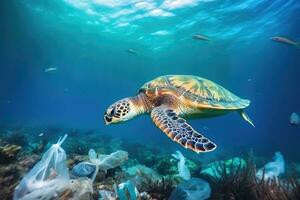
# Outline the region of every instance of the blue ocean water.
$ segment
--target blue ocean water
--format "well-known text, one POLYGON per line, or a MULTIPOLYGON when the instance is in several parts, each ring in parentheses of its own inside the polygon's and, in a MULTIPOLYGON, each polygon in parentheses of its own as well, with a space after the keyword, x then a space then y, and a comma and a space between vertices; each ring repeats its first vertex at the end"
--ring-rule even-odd
MULTIPOLYGON (((300 112, 300 90, 299 86, 300 64, 300 49, 294 46, 274 42, 270 38, 274 36, 283 36, 300 41, 300 2, 296 0, 247 0, 243 1, 217 0, 158 0, 131 0, 127 1, 115 0, 59 0, 47 1, 25 0, 1 1, 0 62, 1 66, 0 81, 0 123, 3 127, 20 125, 29 126, 57 126, 73 128, 95 129, 115 137, 120 137, 135 141, 173 149, 183 148, 173 142, 154 126, 150 118, 146 115, 124 123, 112 126, 104 126, 103 114, 108 106, 122 98, 135 95, 142 85, 158 76, 169 74, 189 74, 204 77, 218 83, 239 96, 251 100, 251 105, 245 110, 255 123, 255 129, 246 123, 239 115, 234 113, 221 117, 189 121, 191 125, 219 145, 214 154, 226 152, 233 154, 254 149, 258 154, 270 157, 276 151, 281 151, 287 160, 300 161, 300 155, 297 150, 300 143, 300 134, 299 127, 289 125, 289 117, 292 112, 300 112), (199 41, 191 39, 194 34, 202 34, 209 37, 212 41, 199 41), (44 70, 53 66, 58 69, 45 74, 44 70), (127 49, 136 49, 137 55, 128 53, 127 49)), ((185 151, 190 154, 194 152, 185 151)))

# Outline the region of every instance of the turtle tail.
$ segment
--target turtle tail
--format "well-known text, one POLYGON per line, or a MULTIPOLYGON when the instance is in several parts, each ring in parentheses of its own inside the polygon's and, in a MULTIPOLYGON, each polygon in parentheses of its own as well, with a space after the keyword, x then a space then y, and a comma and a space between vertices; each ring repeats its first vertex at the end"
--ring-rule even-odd
POLYGON ((255 127, 254 123, 253 122, 250 118, 245 112, 243 109, 239 109, 241 110, 238 110, 238 112, 245 121, 246 121, 254 127, 255 127))

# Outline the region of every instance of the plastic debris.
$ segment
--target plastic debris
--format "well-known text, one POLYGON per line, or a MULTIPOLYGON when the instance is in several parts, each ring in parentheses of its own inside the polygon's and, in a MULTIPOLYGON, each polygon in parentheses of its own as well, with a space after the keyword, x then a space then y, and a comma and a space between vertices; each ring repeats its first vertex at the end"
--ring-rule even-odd
POLYGON ((95 175, 95 174, 97 171, 97 166, 94 164, 87 162, 81 162, 79 163, 73 167, 72 171, 72 175, 76 177, 87 177, 93 179, 94 179, 95 175))
POLYGON ((246 161, 243 159, 238 157, 234 157, 234 158, 223 161, 219 161, 215 162, 209 164, 207 168, 203 169, 201 172, 201 174, 206 174, 212 176, 216 178, 220 178, 220 175, 218 171, 221 171, 221 167, 220 164, 223 165, 225 165, 226 171, 229 175, 231 169, 234 170, 238 169, 239 167, 241 168, 245 168, 246 166, 246 161))
POLYGON ((79 163, 73 167, 72 171, 72 175, 75 177, 87 177, 93 180, 94 181, 96 177, 99 170, 106 171, 109 169, 115 168, 121 165, 126 161, 128 160, 128 154, 126 151, 122 151, 120 150, 113 153, 109 155, 97 155, 96 151, 94 149, 90 149, 88 153, 89 158, 90 162, 83 162, 79 163))
POLYGON ((100 190, 99 192, 99 196, 98 200, 116 200, 115 194, 113 192, 106 190, 100 190))
POLYGON ((121 165, 128 160, 128 152, 119 150, 109 155, 99 155, 98 158, 101 161, 99 167, 102 170, 106 170, 117 167, 121 165))
POLYGON ((191 178, 191 179, 180 184, 174 189, 170 196, 168 200, 204 200, 209 198, 211 194, 211 189, 209 183, 202 179, 196 178, 191 178))
POLYGON ((63 138, 59 138, 58 142, 52 145, 50 149, 45 152, 41 160, 25 175, 20 183, 16 188, 14 194, 14 200, 37 199, 49 199, 57 195, 57 191, 62 191, 69 182, 69 176, 66 159, 66 155, 65 150, 61 148, 61 144, 64 142, 67 137, 66 134, 63 138))
POLYGON ((263 177, 263 172, 264 174, 264 180, 273 180, 273 179, 277 180, 279 175, 283 174, 285 171, 285 163, 283 155, 279 152, 276 152, 274 157, 273 158, 274 161, 268 163, 263 167, 257 171, 256 176, 257 178, 262 179, 263 177))
POLYGON ((189 180, 191 177, 189 169, 186 167, 185 162, 185 158, 180 151, 176 151, 176 153, 171 155, 174 157, 174 158, 179 160, 178 165, 178 170, 179 174, 178 175, 185 180, 189 180))
POLYGON ((298 114, 294 112, 293 112, 290 117, 290 124, 294 125, 298 125, 300 122, 300 118, 298 114))
POLYGON ((139 195, 138 191, 131 181, 127 181, 125 182, 120 184, 116 187, 115 185, 116 195, 117 193, 117 199, 120 200, 137 200, 138 195, 139 195))

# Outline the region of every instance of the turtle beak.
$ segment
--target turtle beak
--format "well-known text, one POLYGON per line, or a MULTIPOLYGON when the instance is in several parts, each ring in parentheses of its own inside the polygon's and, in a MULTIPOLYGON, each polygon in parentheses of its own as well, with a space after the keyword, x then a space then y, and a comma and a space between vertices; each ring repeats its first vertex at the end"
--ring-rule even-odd
POLYGON ((104 121, 106 125, 108 125, 112 123, 112 117, 110 116, 106 113, 104 115, 104 121))

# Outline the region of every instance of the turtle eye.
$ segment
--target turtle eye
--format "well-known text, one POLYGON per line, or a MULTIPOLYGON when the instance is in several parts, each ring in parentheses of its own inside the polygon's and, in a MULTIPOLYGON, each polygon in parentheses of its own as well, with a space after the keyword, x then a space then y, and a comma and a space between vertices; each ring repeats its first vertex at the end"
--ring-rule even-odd
POLYGON ((115 110, 116 110, 114 106, 110 113, 110 116, 114 116, 115 114, 115 110))

